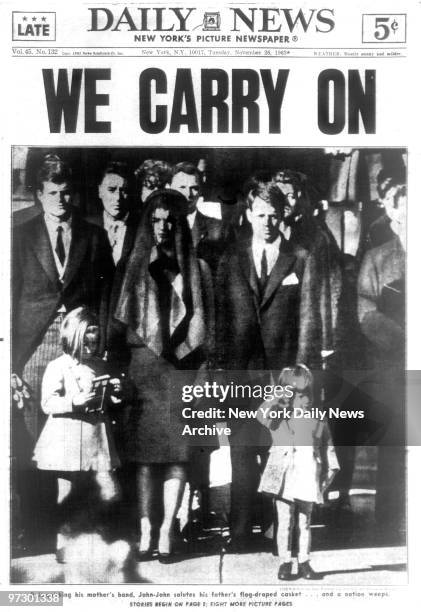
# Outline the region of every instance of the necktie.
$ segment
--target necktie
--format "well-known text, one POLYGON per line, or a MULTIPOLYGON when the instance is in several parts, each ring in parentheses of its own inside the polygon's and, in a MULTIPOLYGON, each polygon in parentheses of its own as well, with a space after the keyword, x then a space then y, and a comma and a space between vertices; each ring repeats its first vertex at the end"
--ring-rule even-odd
POLYGON ((268 265, 267 260, 266 251, 264 248, 262 252, 261 265, 260 284, 262 291, 265 289, 267 283, 268 277, 268 265))
POLYGON ((65 258, 65 252, 63 238, 63 227, 59 225, 57 229, 57 238, 55 250, 56 253, 61 265, 64 266, 65 258))

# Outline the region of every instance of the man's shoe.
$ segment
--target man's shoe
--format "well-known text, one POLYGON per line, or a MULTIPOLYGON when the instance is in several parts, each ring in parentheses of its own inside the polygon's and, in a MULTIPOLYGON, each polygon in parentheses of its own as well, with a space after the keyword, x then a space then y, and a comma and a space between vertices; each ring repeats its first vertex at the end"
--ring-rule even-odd
POLYGON ((158 551, 158 559, 159 563, 164 564, 170 564, 174 563, 176 559, 176 555, 175 554, 170 552, 160 553, 158 551))
POLYGON ((278 573, 278 579, 281 580, 289 581, 293 579, 292 572, 292 563, 290 562, 285 562, 280 565, 278 573))
POLYGON ((299 563, 298 566, 298 578, 303 578, 307 580, 320 580, 324 577, 322 575, 314 571, 309 562, 310 561, 305 561, 307 562, 299 563))
POLYGON ((146 550, 137 550, 135 554, 136 560, 140 562, 144 562, 149 561, 153 559, 153 550, 154 549, 150 548, 146 550))

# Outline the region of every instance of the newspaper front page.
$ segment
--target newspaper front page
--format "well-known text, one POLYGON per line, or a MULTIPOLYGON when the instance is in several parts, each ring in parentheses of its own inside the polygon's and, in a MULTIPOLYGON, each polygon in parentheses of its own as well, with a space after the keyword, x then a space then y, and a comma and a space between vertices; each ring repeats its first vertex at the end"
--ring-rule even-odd
POLYGON ((1 257, 2 491, 2 533, 0 605, 58 605, 96 608, 293 608, 416 607, 419 560, 419 421, 417 414, 419 379, 419 181, 420 155, 418 122, 419 2, 262 2, 77 2, 1 1, 2 81, 1 180, 2 198, 1 257))

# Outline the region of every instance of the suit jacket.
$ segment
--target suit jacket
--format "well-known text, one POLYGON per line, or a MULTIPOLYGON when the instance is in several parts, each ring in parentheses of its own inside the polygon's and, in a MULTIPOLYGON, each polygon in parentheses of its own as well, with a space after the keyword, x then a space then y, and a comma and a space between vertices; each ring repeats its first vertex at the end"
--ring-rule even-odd
POLYGON ((394 233, 391 227, 391 221, 388 215, 384 211, 368 228, 366 236, 366 250, 380 246, 385 243, 388 242, 394 238, 394 233))
POLYGON ((43 210, 41 205, 39 203, 35 203, 35 204, 17 211, 13 212, 12 217, 12 226, 15 227, 23 224, 36 216, 43 214, 43 210))
POLYGON ((367 252, 362 263, 358 280, 358 312, 362 331, 368 342, 371 355, 380 368, 387 362, 398 363, 403 367, 404 361, 405 335, 405 270, 406 256, 399 239, 396 235, 393 239, 367 252))
POLYGON ((125 361, 129 359, 129 353, 126 346, 126 330, 125 326, 114 318, 114 316, 128 260, 132 250, 139 222, 139 215, 134 211, 130 211, 127 219, 126 226, 127 226, 120 259, 115 266, 112 257, 112 253, 106 232, 104 228, 103 214, 87 218, 88 221, 102 229, 107 243, 112 263, 112 278, 109 303, 107 325, 107 340, 106 347, 109 353, 110 357, 125 361))
POLYGON ((88 306, 98 314, 103 340, 105 339, 105 326, 107 314, 109 286, 112 269, 108 246, 102 232, 79 217, 74 210, 72 220, 72 238, 68 261, 62 283, 60 282, 43 214, 39 215, 13 230, 12 288, 13 314, 12 328, 13 344, 13 366, 19 372, 41 341, 48 327, 54 319, 59 308, 64 304, 67 312, 82 305, 88 306))
POLYGON ((192 241, 198 257, 206 262, 209 266, 214 274, 216 273, 219 261, 228 243, 229 237, 228 225, 221 220, 209 217, 197 210, 194 223, 191 231, 192 241))
POLYGON ((298 361, 302 361, 310 365, 312 354, 312 341, 314 334, 314 322, 311 317, 312 303, 315 282, 310 278, 308 253, 285 239, 282 239, 279 256, 272 270, 262 296, 253 260, 250 241, 230 250, 222 257, 218 270, 216 297, 217 309, 217 349, 219 365, 227 369, 248 370, 259 369, 270 369, 279 370, 298 361))
POLYGON ((404 447, 406 443, 405 424, 405 400, 407 383, 405 373, 405 275, 406 255, 399 239, 395 234, 394 239, 368 251, 363 259, 358 280, 358 311, 361 328, 367 342, 367 364, 369 368, 359 384, 360 395, 364 400, 370 443, 377 443, 387 446, 404 447))
POLYGON ((307 314, 313 318, 312 329, 312 342, 316 344, 319 355, 322 350, 335 350, 339 349, 341 331, 338 327, 338 309, 342 293, 342 255, 334 237, 323 220, 314 218, 303 219, 291 227, 291 238, 292 242, 302 247, 310 254, 309 263, 311 267, 311 277, 313 281, 312 310, 307 314))

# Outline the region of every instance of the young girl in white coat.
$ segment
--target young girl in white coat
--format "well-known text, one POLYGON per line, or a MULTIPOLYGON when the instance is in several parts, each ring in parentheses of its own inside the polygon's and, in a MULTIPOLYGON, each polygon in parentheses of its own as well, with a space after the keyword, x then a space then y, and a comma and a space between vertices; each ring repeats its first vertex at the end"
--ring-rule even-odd
MULTIPOLYGON (((84 486, 95 493, 99 503, 117 499, 119 491, 113 471, 120 464, 114 444, 106 405, 120 404, 122 391, 121 380, 107 378, 107 363, 98 357, 99 329, 96 317, 85 307, 79 307, 67 314, 61 328, 62 355, 48 364, 42 382, 41 408, 49 416, 35 448, 33 458, 39 469, 56 471, 58 475, 58 501, 59 507, 77 489, 84 486), (102 381, 94 380, 100 376, 104 377, 102 381)), ((64 561, 64 544, 66 539, 60 531, 57 537, 57 561, 64 561)), ((85 513, 90 509, 84 508, 85 513)))
POLYGON ((298 365, 292 368, 286 368, 281 372, 279 383, 285 390, 287 386, 293 396, 281 405, 278 400, 263 403, 258 412, 258 420, 271 431, 272 443, 269 456, 258 491, 274 495, 277 518, 277 548, 281 561, 278 576, 282 580, 290 580, 296 577, 292 575, 292 553, 294 533, 298 532, 298 577, 312 580, 320 578, 310 565, 311 536, 310 525, 313 503, 323 503, 322 494, 339 468, 334 448, 332 444, 327 422, 313 417, 311 412, 313 396, 313 377, 309 369, 303 365, 298 365), (278 413, 275 418, 269 418, 270 411, 278 413))

